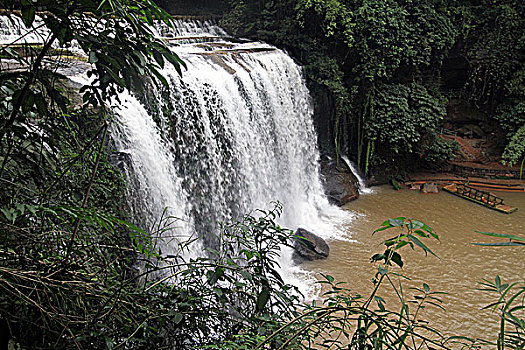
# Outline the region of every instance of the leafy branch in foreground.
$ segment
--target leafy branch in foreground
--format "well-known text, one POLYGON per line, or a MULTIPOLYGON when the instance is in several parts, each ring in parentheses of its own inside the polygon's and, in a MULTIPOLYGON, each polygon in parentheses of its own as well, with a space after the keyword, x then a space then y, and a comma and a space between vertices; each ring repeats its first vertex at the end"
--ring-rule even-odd
MULTIPOLYGON (((69 166, 63 162, 71 159, 71 164, 78 164, 77 160, 100 153, 93 147, 97 140, 106 145, 108 141, 98 133, 89 135, 93 130, 105 130, 110 117, 105 109, 105 102, 117 97, 123 89, 141 88, 145 82, 154 82, 157 86, 168 85, 160 70, 169 62, 180 72, 185 63, 155 33, 153 26, 154 20, 173 27, 172 18, 150 0, 104 0, 10 1, 6 3, 0 0, 2 23, 10 23, 14 34, 12 42, 0 45, 0 180, 5 188, 0 194, 5 197, 22 196, 29 188, 32 199, 40 203, 46 200, 54 182, 50 177, 60 178, 64 174, 71 174, 69 166), (66 60, 68 68, 82 66, 81 72, 89 69, 90 84, 79 88, 65 77, 64 64, 66 60), (85 67, 71 51, 82 49, 89 66, 85 67), (26 43, 27 36, 37 38, 38 43, 26 43), (93 137, 92 142, 85 141, 82 136, 93 137), (46 191, 41 187, 45 184, 49 187, 46 191)), ((97 166, 92 172, 95 177, 97 166)), ((71 186, 79 185, 74 181, 71 186)))
MULTIPOLYGON (((404 264, 398 251, 405 246, 422 249, 425 253, 435 254, 421 240, 431 238, 440 239, 432 228, 420 221, 399 217, 385 221, 374 233, 391 229, 398 229, 397 234, 383 241, 385 252, 372 257, 372 262, 383 262, 378 267, 374 282, 375 286, 373 292, 366 298, 353 292, 340 282, 335 282, 333 276, 323 275, 324 279, 319 282, 329 289, 322 294, 321 303, 314 302, 305 306, 302 313, 284 324, 266 338, 260 339, 256 348, 299 349, 319 348, 338 349, 389 349, 448 348, 447 341, 440 333, 419 317, 421 311, 429 304, 442 309, 440 296, 443 292, 434 291, 425 283, 419 288, 412 288, 415 294, 413 298, 406 294, 402 288, 401 279, 409 279, 391 270, 393 263, 402 268, 404 264), (392 287, 401 306, 400 311, 394 311, 389 308, 384 298, 378 295, 380 286, 386 282, 392 287), (278 336, 285 340, 278 346, 270 345, 278 336)), ((241 345, 234 347, 229 343, 230 348, 243 349, 241 345)))
MULTIPOLYGON (((298 305, 297 292, 283 281, 278 272, 278 255, 282 245, 287 245, 292 232, 282 228, 274 222, 281 209, 280 205, 269 211, 259 211, 256 216, 247 215, 238 222, 224 224, 218 237, 218 247, 198 257, 185 256, 187 242, 181 245, 176 256, 162 256, 156 251, 153 239, 157 232, 146 232, 111 215, 89 209, 69 207, 19 205, 14 209, 3 209, 0 221, 0 320, 6 327, 11 343, 26 348, 128 349, 197 348, 229 341, 244 333, 263 334, 273 332, 283 320, 295 317, 298 305), (82 219, 78 235, 71 237, 77 219, 82 219)), ((174 218, 166 217, 157 227, 163 232, 176 230, 174 218)))
POLYGON ((503 283, 498 274, 493 282, 485 279, 480 283, 481 287, 477 290, 489 292, 497 295, 497 301, 486 306, 482 309, 491 309, 495 312, 497 312, 500 319, 500 324, 497 342, 484 341, 484 343, 497 347, 498 350, 502 350, 506 348, 511 349, 525 349, 525 319, 523 319, 523 310, 525 310, 525 284, 523 282, 515 282, 511 284, 503 283))
POLYGON ((0 52, 0 347, 21 345, 25 348, 137 348, 147 343, 158 349, 166 345, 166 334, 177 325, 175 315, 169 313, 169 301, 162 301, 166 293, 144 293, 141 277, 135 269, 138 260, 156 260, 161 258, 153 245, 152 234, 124 221, 126 209, 122 176, 111 164, 106 130, 110 119, 104 105, 121 90, 139 85, 148 77, 159 85, 166 82, 159 72, 167 61, 179 70, 185 65, 154 32, 152 25, 154 20, 170 25, 171 17, 150 0, 66 0, 0 1, 0 16, 12 25, 14 33, 22 33, 10 43, 1 44, 0 52), (85 52, 90 66, 91 85, 80 90, 64 77, 63 63, 72 59, 75 64, 84 65, 68 50, 77 44, 85 52), (25 43, 25 37, 43 32, 38 43, 25 43))
MULTIPOLYGON (((480 283, 481 287, 478 290, 492 293, 497 295, 497 300, 482 309, 492 309, 493 312, 497 312, 500 319, 500 324, 497 342, 484 341, 484 343, 497 347, 498 350, 509 349, 525 349, 525 320, 524 316, 525 306, 525 282, 502 283, 501 277, 498 274, 493 282, 485 279, 480 283)), ((508 239, 508 242, 480 243, 473 243, 474 245, 500 247, 525 247, 525 238, 521 235, 498 233, 475 231, 485 236, 508 239)))
POLYGON ((473 243, 474 245, 485 246, 525 246, 525 237, 517 235, 510 234, 494 233, 488 232, 474 231, 476 232, 486 236, 501 238, 505 238, 509 240, 507 242, 485 243, 473 243))

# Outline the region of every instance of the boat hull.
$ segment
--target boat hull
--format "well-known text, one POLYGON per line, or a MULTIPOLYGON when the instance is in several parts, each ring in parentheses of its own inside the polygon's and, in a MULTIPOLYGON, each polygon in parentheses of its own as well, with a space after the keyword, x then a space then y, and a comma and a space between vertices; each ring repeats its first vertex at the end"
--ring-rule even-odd
MULTIPOLYGON (((443 187, 443 190, 457 196, 470 201, 478 204, 490 209, 498 211, 503 213, 508 214, 515 212, 518 208, 512 207, 502 203, 493 205, 491 205, 481 200, 476 199, 464 194, 459 192, 456 184, 452 184, 443 187)), ((461 186, 468 189, 468 186, 461 186)), ((483 191, 478 191, 481 192, 483 191)))

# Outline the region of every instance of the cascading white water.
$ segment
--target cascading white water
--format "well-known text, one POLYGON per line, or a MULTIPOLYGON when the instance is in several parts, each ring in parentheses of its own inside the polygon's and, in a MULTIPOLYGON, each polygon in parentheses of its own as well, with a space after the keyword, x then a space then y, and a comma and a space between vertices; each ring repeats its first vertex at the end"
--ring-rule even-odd
POLYGON ((353 162, 349 160, 347 156, 345 156, 340 157, 343 159, 357 179, 358 179, 359 186, 359 190, 360 194, 369 194, 374 192, 373 188, 367 187, 365 179, 361 176, 357 168, 353 162))
MULTIPOLYGON (((46 26, 43 19, 37 14, 30 27, 27 27, 19 16, 15 15, 9 16, 0 16, 0 45, 6 46, 13 45, 42 45, 48 41, 51 37, 51 31, 46 26)), ((62 46, 58 40, 55 40, 52 45, 53 48, 65 48, 71 53, 79 55, 83 55, 84 53, 77 41, 75 39, 66 46, 62 46)), ((101 27, 101 23, 93 23, 93 27, 101 27)), ((84 18, 80 21, 88 21, 93 19, 84 18)))
POLYGON ((0 16, 0 44, 40 44, 47 40, 50 32, 43 24, 42 20, 37 15, 31 28, 27 28, 20 17, 16 16, 0 16))
MULTIPOLYGON (((207 43, 194 37, 224 37, 225 32, 211 22, 193 22, 189 23, 177 22, 175 32, 158 27, 157 33, 176 39, 178 46, 173 47, 189 67, 180 78, 173 66, 167 65, 163 72, 170 85, 169 91, 155 92, 139 99, 150 101, 142 105, 137 97, 125 92, 119 96, 120 103, 115 103, 115 121, 111 131, 115 149, 127 174, 129 203, 135 217, 146 227, 154 227, 162 215, 177 217, 175 230, 169 231, 170 237, 162 236, 159 242, 163 254, 177 254, 179 242, 195 235, 202 237, 201 245, 214 245, 211 233, 216 231, 218 221, 235 219, 256 209, 270 209, 273 201, 281 201, 284 209, 278 224, 291 229, 303 227, 325 238, 345 238, 340 226, 351 218, 349 214, 330 205, 324 195, 319 176, 317 141, 312 119, 313 110, 310 97, 299 68, 283 51, 262 43, 231 43, 224 38, 207 43)), ((291 264, 291 251, 285 250, 282 257, 282 273, 289 282, 300 285, 302 292, 310 297, 313 289, 303 281, 307 274, 291 264)), ((191 254, 199 254, 200 244, 193 244, 191 254)))
POLYGON ((168 27, 159 23, 157 26, 157 31, 161 36, 169 38, 177 37, 180 38, 185 37, 208 36, 206 37, 215 36, 227 36, 226 32, 212 21, 207 20, 203 21, 196 19, 189 20, 175 20, 173 28, 168 27))
POLYGON ((158 127, 142 105, 132 96, 125 92, 119 95, 120 105, 114 107, 118 114, 117 122, 113 124, 111 132, 115 146, 125 163, 124 169, 128 171, 127 177, 130 182, 128 195, 130 206, 136 219, 142 218, 142 223, 153 231, 164 228, 168 222, 159 220, 163 218, 173 217, 169 222, 174 222, 178 234, 169 238, 165 237, 157 242, 160 246, 162 254, 176 254, 179 248, 179 243, 190 240, 195 233, 188 206, 187 195, 182 186, 183 179, 176 174, 174 154, 170 152, 170 142, 163 139, 158 127))
MULTIPOLYGON (((130 154, 135 189, 148 216, 152 219, 161 212, 164 205, 177 206, 177 214, 186 224, 177 235, 186 236, 196 232, 203 236, 204 244, 214 244, 209 232, 216 232, 218 221, 235 219, 255 209, 269 209, 272 201, 282 202, 284 210, 279 222, 284 227, 295 229, 300 226, 308 229, 325 238, 340 238, 344 235, 338 225, 349 219, 349 215, 330 205, 324 195, 319 176, 318 152, 312 118, 313 110, 310 97, 299 68, 290 57, 280 50, 262 43, 233 44, 224 42, 217 51, 217 44, 185 44, 175 49, 188 66, 181 79, 172 65, 162 70, 170 85, 170 92, 158 92, 149 108, 149 114, 130 96, 126 96, 123 108, 117 110, 119 126, 113 132, 117 150, 130 154), (155 118, 160 127, 153 127, 155 118)), ((311 296, 312 289, 306 285, 298 267, 292 267, 290 250, 283 253, 283 273, 288 281, 303 285, 302 292, 311 296)), ((207 36, 206 28, 214 28, 208 24, 199 31, 192 30, 187 36, 207 36)))
MULTIPOLYGON (((163 73, 171 78, 172 90, 170 101, 175 109, 169 119, 173 124, 173 136, 177 145, 176 150, 178 171, 185 180, 184 185, 190 195, 197 216, 202 216, 199 221, 204 225, 214 222, 218 219, 236 217, 249 210, 268 207, 270 201, 279 200, 285 207, 281 224, 291 228, 301 225, 314 228, 324 223, 318 219, 320 209, 330 210, 319 181, 318 153, 315 146, 316 138, 312 123, 310 100, 298 68, 290 58, 281 51, 276 50, 271 52, 220 57, 186 53, 183 57, 190 68, 180 80, 175 71, 169 68, 163 73), (217 58, 221 60, 222 64, 216 63, 217 58)), ((330 228, 324 230, 319 226, 320 235, 329 235, 330 228)))

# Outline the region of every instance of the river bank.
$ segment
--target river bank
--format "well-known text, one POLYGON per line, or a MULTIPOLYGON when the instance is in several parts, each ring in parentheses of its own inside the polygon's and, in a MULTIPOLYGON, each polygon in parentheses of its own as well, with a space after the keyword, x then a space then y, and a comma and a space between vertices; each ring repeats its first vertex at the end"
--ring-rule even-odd
POLYGON ((447 184, 456 183, 466 184, 480 189, 507 192, 525 193, 525 180, 517 178, 496 178, 473 176, 461 176, 456 173, 446 172, 435 173, 421 172, 411 173, 404 182, 400 182, 407 188, 412 189, 416 189, 419 187, 413 185, 420 185, 424 183, 436 183, 440 188, 447 184))
MULTIPOLYGON (((505 192, 516 192, 520 193, 525 192, 525 175, 524 170, 520 165, 508 166, 504 165, 499 162, 478 162, 456 161, 450 160, 438 170, 421 170, 410 172, 402 177, 393 177, 396 183, 394 187, 398 184, 403 188, 420 189, 416 185, 420 185, 424 183, 435 183, 441 188, 445 185, 453 183, 472 184, 476 187, 486 190, 497 190, 505 192)), ((377 180, 373 175, 368 181, 369 186, 374 186, 383 185, 387 182, 385 178, 377 180)), ((389 181, 393 184, 393 180, 389 181)))

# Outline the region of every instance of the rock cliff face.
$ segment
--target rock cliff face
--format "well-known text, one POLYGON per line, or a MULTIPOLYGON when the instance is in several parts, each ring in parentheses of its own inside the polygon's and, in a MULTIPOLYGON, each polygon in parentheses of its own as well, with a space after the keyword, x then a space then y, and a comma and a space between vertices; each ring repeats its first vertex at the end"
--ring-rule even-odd
POLYGON ((325 193, 331 203, 340 206, 344 205, 351 201, 356 200, 359 196, 359 184, 358 180, 344 161, 337 162, 333 159, 325 159, 321 161, 321 171, 325 193))
POLYGON ((327 243, 320 237, 300 227, 295 233, 294 240, 294 260, 297 264, 305 260, 310 261, 322 259, 326 259, 328 257, 330 249, 327 243))

